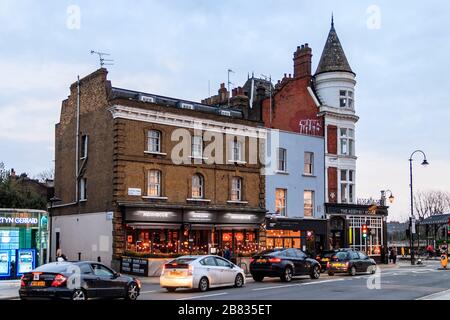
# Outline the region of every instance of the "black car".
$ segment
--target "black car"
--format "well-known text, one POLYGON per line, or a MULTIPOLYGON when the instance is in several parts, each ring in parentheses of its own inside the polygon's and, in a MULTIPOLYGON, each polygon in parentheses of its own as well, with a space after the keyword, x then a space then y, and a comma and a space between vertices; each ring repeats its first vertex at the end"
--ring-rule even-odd
POLYGON ((302 275, 309 275, 311 279, 318 279, 320 276, 320 265, 316 260, 308 258, 306 254, 300 250, 292 248, 288 249, 282 249, 266 250, 250 259, 250 272, 254 280, 259 282, 263 281, 264 277, 280 277, 282 281, 289 282, 292 280, 293 276, 302 275))
POLYGON ((43 265, 30 272, 24 274, 21 279, 21 286, 19 290, 20 299, 59 299, 86 300, 90 298, 124 298, 128 300, 136 300, 140 292, 140 281, 132 277, 122 275, 100 263, 94 262, 55 262, 43 265))
POLYGON ((329 269, 328 273, 331 277, 336 273, 347 273, 352 276, 359 272, 368 272, 372 274, 376 273, 376 262, 363 253, 352 249, 341 249, 331 258, 331 262, 329 264, 329 269))
POLYGON ((337 251, 335 250, 326 250, 328 251, 323 251, 317 255, 315 259, 320 263, 321 267, 321 272, 325 272, 328 268, 329 264, 330 261, 331 263, 331 258, 335 255, 337 251))

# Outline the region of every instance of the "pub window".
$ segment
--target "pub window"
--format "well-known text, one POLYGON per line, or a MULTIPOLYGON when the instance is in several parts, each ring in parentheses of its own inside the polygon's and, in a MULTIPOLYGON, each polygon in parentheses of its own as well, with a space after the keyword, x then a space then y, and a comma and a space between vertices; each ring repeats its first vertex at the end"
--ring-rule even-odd
POLYGON ((310 152, 305 152, 304 155, 304 174, 309 175, 313 175, 313 167, 314 157, 314 153, 310 152))
POLYGON ((234 201, 241 201, 242 199, 242 178, 238 177, 234 177, 232 178, 231 191, 231 200, 234 201))
POLYGON ((195 174, 192 178, 192 198, 203 198, 204 196, 204 179, 202 175, 200 174, 195 174))
POLYGON ((150 170, 148 174, 148 188, 147 195, 151 197, 160 197, 161 195, 161 171, 157 170, 150 170))
POLYGON ((275 213, 283 216, 286 216, 287 211, 286 208, 286 202, 287 190, 285 189, 277 188, 276 191, 276 197, 275 201, 276 209, 275 213))
POLYGON ((314 215, 314 191, 305 190, 304 193, 304 216, 309 217, 313 217, 314 215))
POLYGON ((149 152, 160 153, 161 151, 161 132, 157 130, 149 130, 147 134, 148 142, 148 150, 149 152))

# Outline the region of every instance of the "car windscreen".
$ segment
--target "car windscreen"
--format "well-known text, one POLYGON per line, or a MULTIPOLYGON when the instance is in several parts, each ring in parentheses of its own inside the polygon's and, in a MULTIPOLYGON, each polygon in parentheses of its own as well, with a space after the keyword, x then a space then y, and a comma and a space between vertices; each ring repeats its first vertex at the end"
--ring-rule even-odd
POLYGON ((198 258, 178 258, 176 259, 175 259, 169 262, 169 264, 188 264, 197 259, 198 258))
POLYGON ((336 258, 340 260, 344 260, 347 259, 348 255, 347 252, 339 252, 336 254, 336 258))
POLYGON ((73 264, 65 263, 61 263, 63 264, 57 263, 53 263, 49 264, 46 264, 39 267, 34 270, 35 271, 47 273, 63 273, 67 272, 67 269, 73 264))
POLYGON ((280 254, 283 250, 265 250, 260 253, 260 255, 269 256, 275 256, 280 254))

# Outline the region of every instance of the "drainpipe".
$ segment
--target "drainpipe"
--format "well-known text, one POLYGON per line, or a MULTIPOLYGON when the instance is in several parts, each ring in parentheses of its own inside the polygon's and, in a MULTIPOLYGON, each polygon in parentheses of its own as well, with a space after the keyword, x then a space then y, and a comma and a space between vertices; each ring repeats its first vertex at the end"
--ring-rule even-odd
POLYGON ((80 78, 78 75, 77 84, 77 94, 76 115, 76 126, 75 147, 76 152, 75 157, 75 203, 77 203, 79 198, 78 193, 78 187, 79 163, 78 159, 79 155, 79 141, 80 119, 80 78))

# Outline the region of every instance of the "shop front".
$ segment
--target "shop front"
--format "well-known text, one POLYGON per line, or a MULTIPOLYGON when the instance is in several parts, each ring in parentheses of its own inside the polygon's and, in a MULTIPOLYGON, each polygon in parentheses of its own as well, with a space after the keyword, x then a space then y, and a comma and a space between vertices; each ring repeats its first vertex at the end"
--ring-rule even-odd
POLYGON ((266 217, 265 226, 265 248, 269 249, 278 248, 298 248, 312 255, 317 253, 323 249, 324 247, 327 231, 327 221, 323 219, 293 218, 282 217, 275 215, 270 215, 266 217))
POLYGON ((167 256, 185 254, 220 254, 226 246, 236 255, 250 255, 258 250, 259 229, 264 217, 264 212, 232 212, 221 210, 209 210, 201 211, 181 209, 163 210, 155 210, 144 208, 124 208, 124 222, 126 229, 126 251, 130 253, 145 254, 152 256, 167 256))
POLYGON ((380 261, 382 250, 387 247, 387 232, 386 223, 388 212, 388 208, 383 206, 365 205, 333 204, 326 204, 326 210, 328 221, 328 249, 351 248, 364 252, 375 259, 380 261), (363 226, 367 227, 367 235, 363 234, 363 226))
POLYGON ((47 212, 38 210, 16 209, 0 209, 0 280, 5 279, 14 279, 19 277, 25 272, 30 271, 36 267, 47 262, 48 248, 48 216, 47 212))

